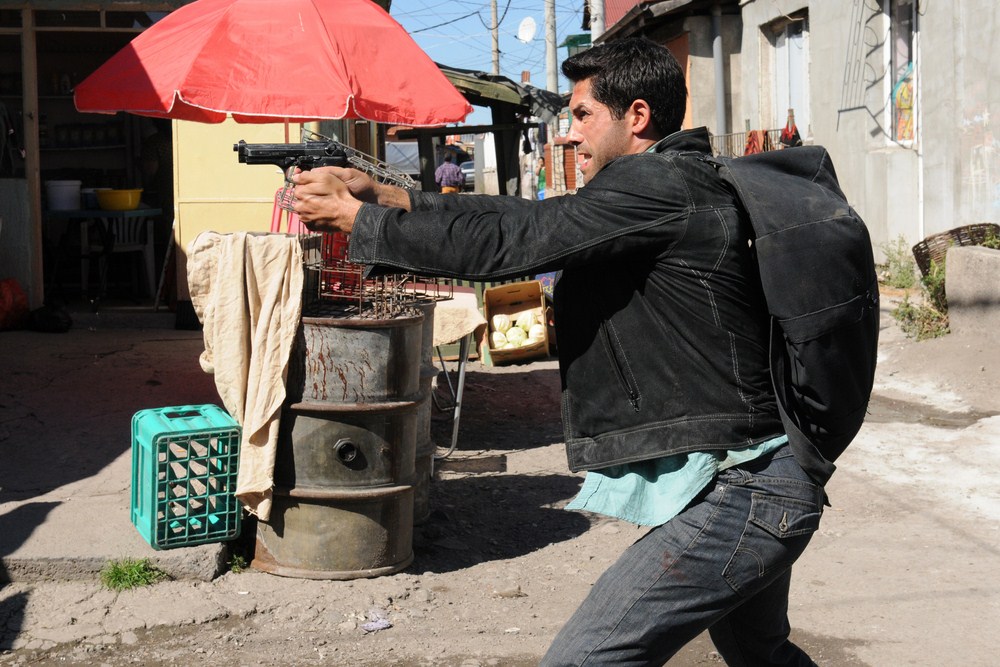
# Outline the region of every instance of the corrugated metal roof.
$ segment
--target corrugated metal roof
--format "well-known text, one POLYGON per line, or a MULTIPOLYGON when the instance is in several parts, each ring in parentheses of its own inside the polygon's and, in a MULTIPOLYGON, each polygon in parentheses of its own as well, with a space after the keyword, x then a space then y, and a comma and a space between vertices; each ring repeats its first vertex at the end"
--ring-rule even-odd
POLYGON ((719 7, 724 14, 738 15, 740 11, 739 0, 606 0, 606 8, 614 3, 616 10, 625 10, 620 14, 614 14, 614 23, 609 10, 607 10, 606 31, 596 41, 601 43, 638 34, 645 34, 652 26, 674 18, 682 18, 686 15, 711 13, 714 7, 719 7))
POLYGON ((491 106, 491 102, 499 102, 521 107, 532 114, 547 121, 555 117, 564 105, 562 98, 558 94, 526 84, 519 84, 504 76, 488 74, 480 71, 449 67, 438 63, 439 68, 449 80, 466 98, 472 104, 491 106))
POLYGON ((645 0, 605 0, 605 26, 610 27, 619 20, 633 7, 642 3, 645 0))

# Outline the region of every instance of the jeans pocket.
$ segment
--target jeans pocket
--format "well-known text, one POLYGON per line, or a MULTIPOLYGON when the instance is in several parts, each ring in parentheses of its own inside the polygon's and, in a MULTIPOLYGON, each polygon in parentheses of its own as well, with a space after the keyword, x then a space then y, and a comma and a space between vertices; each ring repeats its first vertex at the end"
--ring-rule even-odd
POLYGON ((804 550, 819 525, 822 510, 815 502, 761 493, 752 493, 750 514, 739 542, 723 571, 723 576, 734 590, 742 596, 751 596, 771 582, 774 577, 789 568, 804 550))

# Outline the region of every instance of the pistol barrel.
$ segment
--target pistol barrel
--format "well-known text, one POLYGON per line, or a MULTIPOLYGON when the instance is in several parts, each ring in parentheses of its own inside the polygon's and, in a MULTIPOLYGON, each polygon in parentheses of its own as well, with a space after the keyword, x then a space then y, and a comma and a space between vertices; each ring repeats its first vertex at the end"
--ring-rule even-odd
POLYGON ((347 162, 346 152, 334 141, 308 141, 296 144, 249 144, 242 139, 232 147, 238 154, 238 162, 248 164, 273 164, 285 170, 295 167, 305 170, 320 166, 345 166, 347 162))

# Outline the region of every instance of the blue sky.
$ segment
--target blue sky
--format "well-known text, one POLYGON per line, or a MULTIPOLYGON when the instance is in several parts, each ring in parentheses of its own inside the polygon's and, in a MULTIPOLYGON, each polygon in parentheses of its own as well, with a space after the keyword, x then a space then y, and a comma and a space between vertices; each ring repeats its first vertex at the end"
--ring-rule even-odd
MULTIPOLYGON (((481 70, 488 73, 492 71, 491 9, 489 0, 392 0, 390 13, 411 35, 421 48, 436 62, 454 67, 481 70)), ((497 0, 499 29, 500 74, 519 82, 522 70, 531 71, 531 84, 541 88, 546 88, 545 53, 545 0, 497 0), (517 40, 518 27, 526 17, 531 17, 537 25, 534 39, 527 44, 517 40)), ((586 33, 581 27, 585 0, 555 0, 557 45, 562 43, 568 35, 586 33)), ((475 111, 466 119, 466 124, 487 124, 491 121, 489 109, 474 106, 475 111)), ((557 62, 561 63, 568 55, 566 47, 557 48, 557 62)), ((560 92, 567 91, 567 81, 560 74, 560 92)))

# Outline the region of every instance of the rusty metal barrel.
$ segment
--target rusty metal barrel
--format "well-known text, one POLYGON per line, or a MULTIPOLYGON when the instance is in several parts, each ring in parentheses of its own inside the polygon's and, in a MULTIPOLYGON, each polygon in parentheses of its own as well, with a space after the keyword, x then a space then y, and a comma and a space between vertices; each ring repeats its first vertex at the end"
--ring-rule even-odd
POLYGON ((433 474, 434 455, 436 448, 431 435, 432 400, 431 395, 433 381, 439 372, 434 363, 433 339, 435 301, 431 299, 417 301, 415 307, 423 313, 424 318, 422 334, 419 380, 420 392, 423 398, 417 408, 414 489, 414 524, 419 525, 426 521, 430 513, 429 489, 433 474))
POLYGON ((258 521, 253 568, 279 575, 315 579, 348 579, 379 576, 400 571, 412 562, 416 425, 418 407, 426 398, 420 387, 420 374, 423 314, 411 309, 407 315, 386 319, 355 317, 304 317, 289 365, 287 400, 282 413, 274 471, 273 503, 268 521, 258 521))

